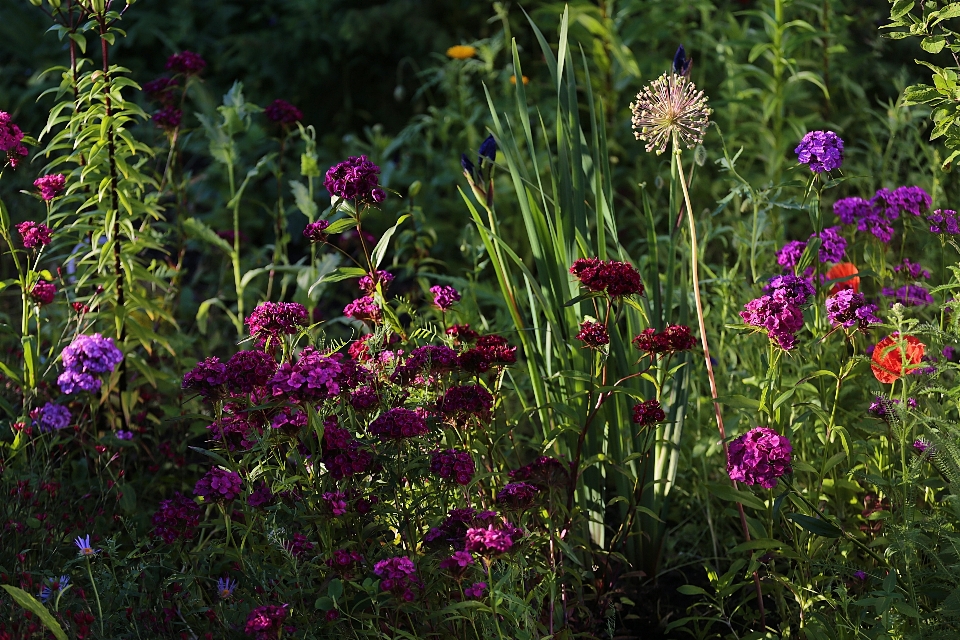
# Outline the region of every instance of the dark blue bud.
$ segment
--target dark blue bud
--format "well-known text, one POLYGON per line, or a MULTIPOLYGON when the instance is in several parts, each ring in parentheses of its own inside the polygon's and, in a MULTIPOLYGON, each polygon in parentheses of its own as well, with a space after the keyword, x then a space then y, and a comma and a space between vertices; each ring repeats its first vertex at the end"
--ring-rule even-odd
POLYGON ((692 62, 692 58, 688 59, 685 53, 685 49, 681 43, 676 52, 673 61, 673 72, 678 75, 688 76, 692 62))
POLYGON ((479 149, 479 160, 482 164, 484 157, 491 162, 495 161, 497 149, 497 145, 494 137, 491 135, 484 140, 479 149))
POLYGON ((474 172, 474 166, 466 154, 462 154, 461 159, 461 165, 464 170, 472 175, 474 172))

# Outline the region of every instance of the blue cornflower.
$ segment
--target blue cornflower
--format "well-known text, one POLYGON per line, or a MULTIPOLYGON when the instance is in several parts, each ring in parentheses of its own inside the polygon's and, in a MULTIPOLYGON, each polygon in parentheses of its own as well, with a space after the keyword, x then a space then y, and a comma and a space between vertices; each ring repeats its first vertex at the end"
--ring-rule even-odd
POLYGON ((238 585, 236 581, 228 577, 224 578, 219 578, 217 582, 217 589, 219 597, 224 600, 232 597, 234 591, 238 585))
POLYGON ((54 592, 63 592, 69 584, 70 580, 68 576, 63 575, 58 579, 48 579, 48 584, 46 584, 41 588, 40 595, 41 600, 44 604, 50 599, 54 592))
POLYGON ((89 534, 85 538, 78 536, 74 542, 79 550, 79 555, 83 557, 90 557, 95 555, 99 550, 92 548, 89 534))

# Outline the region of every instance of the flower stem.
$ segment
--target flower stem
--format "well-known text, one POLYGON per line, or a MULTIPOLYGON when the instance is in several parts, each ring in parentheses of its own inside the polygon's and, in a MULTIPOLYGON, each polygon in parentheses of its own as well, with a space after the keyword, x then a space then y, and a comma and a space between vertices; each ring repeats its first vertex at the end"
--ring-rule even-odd
POLYGON ((104 624, 101 604, 96 584, 92 574, 92 569, 89 556, 86 559, 87 571, 95 597, 98 610, 101 633, 102 637, 104 634, 104 624))

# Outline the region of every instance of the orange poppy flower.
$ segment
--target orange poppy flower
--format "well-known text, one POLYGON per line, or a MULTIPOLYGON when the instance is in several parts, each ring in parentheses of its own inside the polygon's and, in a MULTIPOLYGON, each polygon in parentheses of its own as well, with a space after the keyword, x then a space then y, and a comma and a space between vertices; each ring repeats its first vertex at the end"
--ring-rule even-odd
POLYGON ((475 47, 468 45, 456 45, 447 49, 446 54, 449 57, 453 59, 462 60, 469 59, 475 57, 477 53, 477 49, 475 47))
POLYGON ((830 291, 830 295, 834 295, 838 292, 845 289, 853 289, 854 293, 859 293, 860 278, 855 274, 858 274, 858 269, 853 263, 845 262, 836 265, 829 269, 826 274, 827 279, 831 280, 853 276, 847 280, 834 284, 830 291))
POLYGON ((873 352, 871 368, 878 381, 885 384, 894 382, 920 362, 925 352, 925 345, 913 336, 906 335, 901 338, 895 333, 878 342, 873 352))

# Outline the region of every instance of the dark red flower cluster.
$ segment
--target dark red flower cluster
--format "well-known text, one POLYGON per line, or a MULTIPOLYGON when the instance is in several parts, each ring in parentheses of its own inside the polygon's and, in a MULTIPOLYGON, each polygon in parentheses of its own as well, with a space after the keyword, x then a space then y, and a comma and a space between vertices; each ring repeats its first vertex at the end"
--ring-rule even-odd
POLYGON ((294 533, 292 540, 288 541, 284 544, 284 548, 293 556, 299 558, 303 556, 306 552, 310 551, 314 548, 314 544, 308 540, 306 536, 300 533, 294 533))
POLYGON ((264 388, 277 371, 277 364, 272 355, 263 351, 255 350, 249 350, 235 353, 226 364, 226 383, 231 393, 240 394, 249 394, 256 388, 264 388))
POLYGON ((350 400, 351 406, 358 411, 367 411, 376 407, 380 401, 379 397, 375 389, 369 386, 363 386, 355 390, 351 393, 350 400))
POLYGON ((634 406, 633 411, 633 422, 642 426, 647 426, 661 422, 666 421, 666 415, 661 406, 660 402, 654 399, 642 402, 634 406))
POLYGON ((471 329, 469 324, 456 324, 446 329, 446 334, 450 336, 458 343, 473 343, 478 339, 479 335, 477 332, 471 329))
POLYGON ((39 280, 30 291, 30 296, 37 304, 42 305, 50 304, 54 301, 56 293, 56 287, 54 283, 43 280, 39 280))
POLYGON ((516 363, 516 347, 510 347, 506 339, 495 334, 478 337, 476 346, 460 355, 460 366, 467 371, 477 374, 484 373, 495 365, 511 365, 516 363))
POLYGON ((371 434, 383 440, 392 439, 401 439, 425 435, 429 433, 429 428, 425 419, 421 412, 415 411, 400 407, 396 407, 382 414, 371 423, 369 427, 371 434))
POLYGON ((523 481, 528 482, 542 489, 565 486, 569 477, 568 469, 561 461, 549 456, 541 456, 537 460, 517 469, 510 471, 510 478, 516 481, 523 481))
POLYGON ((161 501, 158 509, 152 517, 152 523, 154 527, 154 534, 170 545, 179 539, 190 540, 194 538, 196 527, 198 527, 201 513, 200 507, 191 499, 176 491, 172 499, 161 501))
POLYGON ((215 399, 224 396, 223 386, 227 379, 227 372, 226 365, 220 362, 219 358, 212 356, 201 361, 190 371, 183 376, 182 389, 196 392, 206 399, 215 399))
POLYGON ((171 55, 166 62, 165 68, 176 73, 182 73, 186 75, 194 75, 199 73, 205 68, 206 64, 205 60, 198 54, 185 50, 183 52, 171 55))
POLYGON ((283 627, 283 623, 287 616, 287 605, 281 606, 268 605, 254 608, 248 616, 244 632, 258 640, 274 640, 279 637, 283 627))
POLYGON ((339 549, 333 552, 333 557, 327 560, 325 563, 341 576, 348 576, 363 563, 364 558, 359 552, 343 549, 339 549))
POLYGON ((276 99, 269 105, 264 110, 266 117, 271 121, 283 125, 290 125, 302 120, 303 116, 301 110, 291 103, 281 99, 276 99))
POLYGON ((498 493, 496 497, 497 504, 506 509, 521 511, 528 509, 533 505, 539 490, 536 486, 521 481, 507 484, 498 493))
POLYGON ((437 402, 437 411, 461 424, 472 416, 482 417, 487 415, 493 407, 493 397, 486 389, 478 384, 451 386, 437 402))
POLYGON ((584 342, 586 347, 598 349, 604 345, 609 344, 610 339, 606 328, 604 324, 598 322, 588 321, 583 321, 580 326, 580 330, 575 339, 584 342))
POLYGON ((370 468, 372 461, 372 454, 347 430, 337 425, 335 418, 329 418, 324 425, 324 432, 321 449, 321 461, 334 479, 339 480, 352 475, 363 473, 370 468))
POLYGON ((350 200, 357 199, 370 202, 382 202, 386 196, 385 191, 378 186, 379 180, 380 167, 369 160, 364 154, 358 157, 350 157, 327 170, 324 186, 332 196, 350 200))
POLYGON ((617 261, 604 261, 597 258, 582 258, 575 261, 569 271, 589 290, 597 292, 605 292, 612 297, 618 297, 626 295, 643 295, 644 289, 639 272, 630 264, 617 261))
POLYGON ((695 338, 691 335, 689 327, 682 325, 669 325, 663 331, 658 333, 654 328, 645 329, 639 335, 634 338, 633 343, 638 350, 660 357, 678 352, 690 350, 695 346, 695 338))
POLYGON ((271 302, 260 303, 245 320, 251 335, 257 338, 258 344, 262 344, 269 338, 276 340, 282 336, 295 334, 307 324, 307 315, 306 308, 299 303, 271 302))
POLYGON ((433 375, 451 372, 458 368, 459 362, 457 353, 452 349, 444 345, 427 345, 413 349, 408 359, 401 365, 397 367, 391 377, 391 381, 397 384, 406 385, 412 382, 419 376, 426 374, 433 375))
POLYGON ((256 435, 262 431, 255 418, 253 413, 240 411, 237 407, 231 405, 226 407, 221 419, 209 425, 207 429, 211 431, 211 438, 213 442, 221 443, 225 442, 229 451, 250 449, 256 442, 256 435))
POLYGON ((443 480, 453 480, 458 484, 466 486, 471 482, 476 470, 474 461, 469 451, 459 451, 454 449, 437 450, 432 453, 430 469, 443 480))

